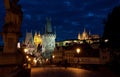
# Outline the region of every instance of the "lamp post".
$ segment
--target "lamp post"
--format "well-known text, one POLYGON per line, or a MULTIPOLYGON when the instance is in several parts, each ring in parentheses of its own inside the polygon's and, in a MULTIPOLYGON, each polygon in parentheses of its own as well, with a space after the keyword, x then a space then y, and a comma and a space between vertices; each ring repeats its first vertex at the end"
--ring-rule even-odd
POLYGON ((81 48, 77 48, 76 51, 78 55, 78 65, 79 63, 79 54, 81 50, 79 49, 81 48))
POLYGON ((52 59, 52 63, 54 63, 55 54, 54 56, 53 54, 52 59))

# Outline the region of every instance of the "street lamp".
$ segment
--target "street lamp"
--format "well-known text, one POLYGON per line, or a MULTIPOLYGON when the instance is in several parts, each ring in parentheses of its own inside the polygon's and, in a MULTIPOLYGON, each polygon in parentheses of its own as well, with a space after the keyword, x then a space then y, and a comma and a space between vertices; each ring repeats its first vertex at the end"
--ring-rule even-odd
POLYGON ((54 59, 55 57, 53 54, 52 58, 54 59))
POLYGON ((27 53, 28 51, 27 47, 26 49, 25 47, 24 52, 27 53))
POLYGON ((54 56, 53 54, 52 59, 52 63, 54 63, 55 54, 54 56))
POLYGON ((81 50, 79 49, 81 48, 77 48, 76 51, 78 55, 78 64, 79 62, 79 54, 81 50))

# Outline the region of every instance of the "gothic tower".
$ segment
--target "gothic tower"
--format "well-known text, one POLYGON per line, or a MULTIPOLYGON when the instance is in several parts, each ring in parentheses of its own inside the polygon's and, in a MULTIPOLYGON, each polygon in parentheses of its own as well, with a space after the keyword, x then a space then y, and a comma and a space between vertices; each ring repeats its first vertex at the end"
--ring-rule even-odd
POLYGON ((33 38, 32 33, 33 32, 26 32, 25 43, 26 47, 28 50, 27 54, 34 54, 32 53, 36 51, 36 49, 33 38))
POLYGON ((42 50, 44 57, 50 59, 52 55, 52 51, 53 52, 55 47, 55 43, 56 35, 53 33, 51 23, 51 19, 48 19, 47 17, 47 22, 45 26, 45 32, 42 36, 42 50))
POLYGON ((40 43, 41 46, 42 42, 42 39, 39 31, 38 35, 37 32, 35 32, 34 37, 34 42, 37 48, 40 43))

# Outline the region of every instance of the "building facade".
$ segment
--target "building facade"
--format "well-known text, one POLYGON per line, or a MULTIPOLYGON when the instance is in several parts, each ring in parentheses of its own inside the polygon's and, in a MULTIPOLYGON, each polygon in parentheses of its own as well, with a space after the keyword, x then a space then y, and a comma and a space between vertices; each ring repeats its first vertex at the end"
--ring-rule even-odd
POLYGON ((39 46, 37 45, 42 45, 42 38, 40 32, 39 33, 35 32, 34 37, 34 42, 36 46, 37 47, 39 46))
POLYGON ((44 57, 50 59, 53 51, 54 51, 55 45, 56 34, 52 31, 51 19, 48 19, 47 17, 47 22, 45 26, 45 32, 42 36, 42 52, 44 57))
POLYGON ((32 52, 36 51, 35 52, 39 51, 43 57, 43 58, 50 59, 51 57, 51 55, 54 50, 55 46, 55 42, 56 36, 54 32, 52 31, 51 20, 49 19, 47 19, 47 22, 45 26, 45 33, 42 35, 41 36, 39 31, 39 33, 35 32, 34 37, 34 39, 31 31, 31 33, 29 32, 26 33, 25 43, 27 50, 28 48, 29 53, 32 52))
POLYGON ((107 50, 104 51, 98 48, 97 50, 95 47, 95 49, 91 47, 92 46, 86 43, 81 43, 83 44, 75 44, 68 46, 60 46, 56 47, 53 53, 54 59, 53 58, 53 63, 57 64, 61 64, 65 62, 63 61, 67 60, 68 63, 73 66, 77 64, 86 65, 100 65, 108 63, 110 60, 110 52, 107 50), (78 47, 80 49, 80 53, 77 52, 78 47))
POLYGON ((37 51, 36 48, 36 46, 34 42, 32 32, 26 32, 26 35, 24 43, 28 52, 25 53, 33 55, 32 54, 37 51))

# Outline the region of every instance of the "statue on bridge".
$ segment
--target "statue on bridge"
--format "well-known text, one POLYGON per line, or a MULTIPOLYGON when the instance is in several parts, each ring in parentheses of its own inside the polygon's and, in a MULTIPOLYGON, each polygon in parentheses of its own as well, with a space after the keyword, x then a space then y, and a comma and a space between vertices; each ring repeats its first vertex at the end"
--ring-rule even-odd
POLYGON ((5 7, 6 11, 5 22, 5 26, 4 24, 3 31, 6 32, 20 32, 20 27, 22 22, 23 14, 23 13, 21 9, 21 5, 17 4, 19 0, 4 0, 5 7))
POLYGON ((18 1, 20 0, 4 0, 5 10, 6 8, 5 22, 3 26, 2 37, 3 35, 4 47, 4 53, 15 53, 17 50, 17 44, 19 40, 19 38, 21 34, 20 29, 22 21, 23 15, 22 8, 21 10, 21 5, 18 4, 18 1))
MULTIPOLYGON (((32 69, 27 67, 28 63, 26 57, 27 56, 23 53, 23 49, 17 48, 17 44, 19 40, 20 34, 21 34, 20 31, 20 27, 22 22, 22 18, 23 12, 22 14, 21 6, 18 4, 17 4, 19 0, 4 0, 5 8, 6 9, 5 22, 3 26, 3 31, 1 33, 3 37, 4 47, 3 45, 4 49, 3 47, 3 51, 2 55, 0 52, 0 65, 6 66, 1 69, 0 70, 1 71, 3 71, 2 74, 2 75, 6 77, 7 74, 7 77, 9 76, 14 77, 30 77, 30 70, 32 69)), ((0 73, 1 75, 1 72, 0 73)))

